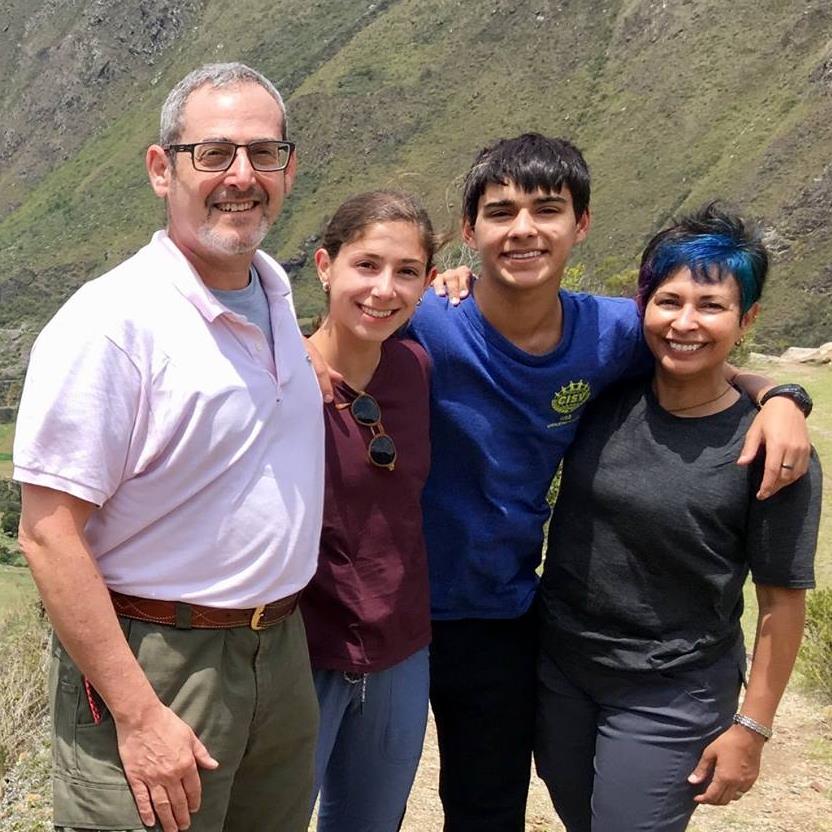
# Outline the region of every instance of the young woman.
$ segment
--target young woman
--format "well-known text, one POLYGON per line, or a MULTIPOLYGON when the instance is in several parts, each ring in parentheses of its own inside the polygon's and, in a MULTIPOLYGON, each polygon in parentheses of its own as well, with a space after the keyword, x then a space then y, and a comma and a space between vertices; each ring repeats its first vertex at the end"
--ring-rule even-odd
POLYGON ((392 336, 408 321, 434 273, 435 236, 427 214, 410 195, 380 190, 351 198, 338 209, 325 230, 322 247, 315 253, 318 275, 329 300, 328 314, 311 340, 324 359, 344 380, 335 385, 335 400, 326 406, 326 490, 319 568, 301 600, 321 714, 313 800, 320 789, 318 832, 394 832, 399 828, 422 749, 428 709, 428 644, 430 640, 428 577, 421 523, 420 495, 429 469, 429 360, 417 343, 392 336))
POLYGON ((807 476, 765 501, 756 500, 762 465, 740 468, 734 462, 756 408, 725 379, 724 362, 755 317, 768 263, 762 243, 737 217, 710 206, 655 236, 644 253, 638 280, 645 339, 656 360, 653 379, 604 393, 583 416, 581 431, 565 460, 561 489, 553 516, 541 589, 542 647, 539 669, 537 767, 569 832, 674 832, 685 829, 697 803, 723 804, 741 797, 751 786, 802 636, 805 588, 813 586, 813 562, 820 506, 820 471, 815 457, 807 476), (740 623, 743 585, 749 570, 754 581, 760 610, 751 672, 741 710, 736 709, 746 660, 740 623))

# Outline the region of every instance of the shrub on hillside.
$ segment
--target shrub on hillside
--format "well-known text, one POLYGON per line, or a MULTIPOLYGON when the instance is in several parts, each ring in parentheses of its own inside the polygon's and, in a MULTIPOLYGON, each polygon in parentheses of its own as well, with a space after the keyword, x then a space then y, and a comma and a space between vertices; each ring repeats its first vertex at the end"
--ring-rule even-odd
POLYGON ((26 562, 21 552, 17 538, 17 533, 20 515, 18 510, 8 510, 0 516, 0 565, 26 566, 26 562))
POLYGON ((451 243, 441 248, 436 257, 436 264, 440 272, 462 266, 466 266, 477 275, 480 264, 478 255, 467 246, 459 241, 455 243, 451 243))
POLYGON ((635 297, 639 271, 634 268, 628 268, 606 277, 603 284, 603 294, 615 297, 626 297, 631 298, 635 297))
POLYGON ((0 529, 6 534, 13 537, 17 535, 20 518, 20 514, 18 510, 11 509, 5 511, 0 522, 0 529))
POLYGON ((18 483, 11 480, 0 479, 0 513, 12 510, 20 511, 21 505, 21 499, 20 486, 18 483))
POLYGON ((13 540, 7 538, 0 534, 0 565, 6 566, 23 567, 27 565, 25 559, 13 540))
POLYGON ((832 703, 832 588, 823 588, 809 593, 807 599, 807 615, 804 641, 800 653, 798 667, 808 687, 821 695, 826 700, 832 703))
POLYGON ((0 533, 0 565, 19 567, 26 567, 27 563, 18 546, 15 540, 5 537, 0 533))

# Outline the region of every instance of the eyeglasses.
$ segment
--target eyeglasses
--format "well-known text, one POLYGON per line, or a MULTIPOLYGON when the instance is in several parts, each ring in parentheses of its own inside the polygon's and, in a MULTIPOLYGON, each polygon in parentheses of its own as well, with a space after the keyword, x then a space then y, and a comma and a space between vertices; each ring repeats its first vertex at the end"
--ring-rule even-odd
POLYGON ((397 457, 397 451, 392 438, 385 432, 381 422, 381 412, 377 401, 369 394, 362 392, 350 402, 338 403, 336 409, 344 409, 349 407, 353 417, 357 423, 370 428, 372 434, 368 447, 368 458, 372 464, 393 471, 397 457))
POLYGON ((193 166, 197 171, 208 172, 223 172, 229 169, 233 163, 240 148, 245 148, 251 165, 255 170, 263 172, 273 172, 284 170, 288 165, 295 147, 293 142, 281 140, 271 140, 239 144, 224 141, 202 142, 187 144, 175 144, 166 146, 165 150, 170 153, 190 153, 193 166))

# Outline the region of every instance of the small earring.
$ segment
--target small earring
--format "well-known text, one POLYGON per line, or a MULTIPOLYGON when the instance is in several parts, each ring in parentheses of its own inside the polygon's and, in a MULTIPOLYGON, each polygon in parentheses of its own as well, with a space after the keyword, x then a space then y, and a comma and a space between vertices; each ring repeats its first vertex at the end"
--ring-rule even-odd
POLYGON ((735 342, 735 347, 739 347, 743 345, 745 340, 745 336, 740 336, 735 342))
POLYGON ((419 297, 419 298, 416 303, 416 306, 420 306, 422 303, 422 297, 419 297))
POLYGON ((322 289, 325 294, 329 294, 330 290, 330 286, 329 282, 325 281, 322 281, 321 284, 322 289))

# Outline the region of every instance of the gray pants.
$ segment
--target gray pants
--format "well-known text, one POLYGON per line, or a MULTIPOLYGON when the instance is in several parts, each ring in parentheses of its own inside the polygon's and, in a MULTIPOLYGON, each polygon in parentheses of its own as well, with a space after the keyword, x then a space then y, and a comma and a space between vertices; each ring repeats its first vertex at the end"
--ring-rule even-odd
POLYGON ((556 663, 544 653, 539 664, 539 695, 535 757, 538 773, 547 785, 556 810, 569 832, 683 832, 696 806, 692 798, 706 786, 691 786, 687 781, 706 745, 731 725, 744 672, 744 653, 740 644, 709 666, 689 670, 645 674, 608 671, 582 663, 556 663))

